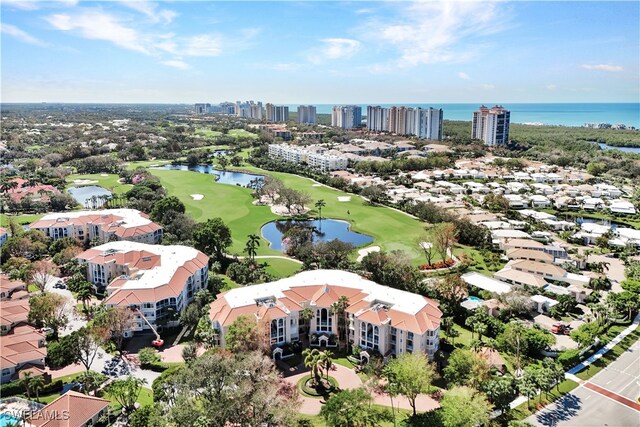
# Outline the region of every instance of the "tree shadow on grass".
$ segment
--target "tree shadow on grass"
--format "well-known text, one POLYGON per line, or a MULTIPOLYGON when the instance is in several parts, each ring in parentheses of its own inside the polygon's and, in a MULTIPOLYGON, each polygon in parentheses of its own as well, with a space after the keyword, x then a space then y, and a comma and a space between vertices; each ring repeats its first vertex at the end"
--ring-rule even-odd
POLYGON ((551 427, 557 426, 560 422, 567 421, 578 414, 578 413, 581 408, 581 399, 573 394, 568 394, 555 402, 552 409, 547 409, 539 413, 536 417, 537 421, 543 425, 551 427))

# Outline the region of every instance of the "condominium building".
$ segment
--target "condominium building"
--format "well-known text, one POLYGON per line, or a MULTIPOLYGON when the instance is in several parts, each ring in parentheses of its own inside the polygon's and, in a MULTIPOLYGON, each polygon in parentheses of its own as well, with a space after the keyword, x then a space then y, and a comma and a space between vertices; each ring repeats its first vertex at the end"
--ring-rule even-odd
POLYGON ((270 144, 268 150, 270 158, 278 158, 287 162, 298 164, 306 163, 309 167, 320 170, 322 172, 326 172, 334 170, 343 170, 347 168, 348 164, 348 159, 340 153, 329 150, 326 147, 314 146, 303 147, 286 144, 270 144))
POLYGON ((387 108, 378 106, 369 106, 367 109, 367 129, 371 131, 382 131, 394 133, 400 135, 414 135, 422 139, 442 140, 442 132, 443 110, 431 108, 391 107, 387 108))
POLYGON ((332 110, 332 126, 347 129, 351 129, 360 127, 362 122, 362 110, 360 106, 352 105, 348 105, 346 106, 334 106, 332 110))
POLYGON ((483 105, 479 110, 473 113, 472 130, 472 137, 484 141, 486 145, 492 146, 508 144, 509 134, 510 112, 501 106, 496 106, 492 108, 488 108, 483 105))
POLYGON ((316 113, 316 107, 312 105, 301 105, 297 107, 298 123, 305 124, 317 124, 316 113))
POLYGON ((147 214, 133 209, 108 209, 110 210, 87 211, 75 211, 49 214, 34 222, 30 225, 30 229, 38 229, 54 240, 65 237, 71 237, 81 241, 97 239, 104 242, 112 240, 126 240, 144 243, 161 243, 163 228, 149 219, 147 214))
POLYGON ((263 117, 263 113, 262 102, 247 101, 245 102, 237 101, 235 105, 235 113, 238 117, 242 117, 261 120, 263 117))
POLYGON ((201 115, 206 114, 211 112, 211 104, 207 103, 196 103, 194 106, 194 110, 196 114, 201 115))
POLYGON ((298 341, 308 333, 311 346, 324 347, 336 347, 336 336, 341 332, 351 344, 369 350, 377 351, 386 358, 406 353, 421 352, 427 354, 431 360, 439 347, 439 327, 442 314, 436 302, 420 295, 380 285, 353 273, 336 270, 315 270, 303 272, 291 277, 274 282, 238 288, 219 294, 217 298, 210 306, 209 315, 213 328, 219 331, 219 345, 224 347, 229 326, 241 315, 254 317, 264 333, 265 342, 270 344, 275 358, 282 352, 277 348, 285 343, 298 341), (332 309, 332 305, 344 297, 347 303, 345 311, 346 331, 339 331, 338 311, 332 309), (300 317, 305 308, 311 308, 313 315, 307 323, 300 317))
POLYGON ((224 102, 216 105, 212 105, 210 108, 210 112, 212 113, 223 114, 235 114, 235 104, 230 102, 224 102))
MULTIPOLYGON (((153 245, 124 241, 106 243, 83 252, 75 258, 87 264, 87 280, 107 292, 104 302, 107 306, 121 306, 140 310, 151 324, 164 320, 169 320, 172 313, 180 314, 193 299, 196 292, 201 289, 206 289, 208 280, 208 256, 194 248, 176 245, 170 246, 153 245)), ((136 318, 132 324, 128 334, 150 328, 141 318, 136 318)))
POLYGON ((384 107, 376 106, 367 106, 367 129, 370 131, 388 131, 389 121, 389 109, 384 107))
POLYGON ((265 104, 266 120, 269 122, 287 122, 289 119, 289 106, 282 106, 274 105, 270 103, 265 104))

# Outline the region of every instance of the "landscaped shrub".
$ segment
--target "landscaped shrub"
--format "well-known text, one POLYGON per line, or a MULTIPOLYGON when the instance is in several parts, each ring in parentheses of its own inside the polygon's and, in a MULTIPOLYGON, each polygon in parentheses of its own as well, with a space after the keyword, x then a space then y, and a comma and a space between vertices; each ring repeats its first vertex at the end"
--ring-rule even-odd
POLYGON ((15 380, 0 386, 0 396, 5 397, 16 395, 25 392, 25 388, 23 383, 19 380, 15 380))
POLYGON ((141 367, 146 368, 150 365, 156 364, 162 360, 155 349, 148 347, 144 347, 146 348, 141 349, 138 354, 138 358, 140 362, 141 367))
POLYGON ((558 356, 557 361, 566 369, 571 368, 576 365, 580 362, 580 357, 579 350, 573 349, 564 351, 558 356))

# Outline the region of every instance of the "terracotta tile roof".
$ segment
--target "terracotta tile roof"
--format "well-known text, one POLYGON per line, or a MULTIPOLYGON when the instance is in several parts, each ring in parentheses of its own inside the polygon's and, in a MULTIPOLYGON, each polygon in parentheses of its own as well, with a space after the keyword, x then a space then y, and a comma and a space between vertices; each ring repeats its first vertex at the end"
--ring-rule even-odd
POLYGON ((0 353, 2 357, 0 361, 1 368, 5 368, 14 367, 28 362, 39 361, 45 358, 47 354, 47 348, 39 345, 44 343, 45 337, 42 333, 37 332, 34 327, 26 326, 25 327, 15 328, 12 334, 0 336, 0 353))
POLYGON ((10 292, 16 289, 26 289, 26 285, 22 281, 18 280, 12 280, 5 274, 0 274, 0 291, 6 292, 10 292))
POLYGON ((47 405, 29 419, 29 422, 36 427, 79 427, 84 425, 95 416, 108 407, 110 402, 107 400, 72 391, 69 391, 57 399, 47 405))
POLYGON ((28 314, 30 310, 29 301, 26 299, 22 299, 18 300, 1 301, 0 320, 0 325, 10 325, 22 322, 27 322, 28 314))
POLYGON ((270 319, 288 316, 283 308, 293 311, 300 311, 306 306, 329 308, 343 296, 348 298, 348 306, 346 312, 353 314, 360 320, 379 325, 390 323, 394 326, 419 334, 438 328, 442 314, 438 307, 438 303, 422 296, 382 286, 351 273, 329 270, 318 270, 311 272, 300 273, 290 278, 275 282, 235 289, 219 294, 216 300, 210 304, 209 318, 218 322, 223 326, 227 326, 241 315, 252 315, 262 318, 269 316, 270 319), (267 309, 261 302, 262 298, 271 298, 277 300, 277 305, 267 309))

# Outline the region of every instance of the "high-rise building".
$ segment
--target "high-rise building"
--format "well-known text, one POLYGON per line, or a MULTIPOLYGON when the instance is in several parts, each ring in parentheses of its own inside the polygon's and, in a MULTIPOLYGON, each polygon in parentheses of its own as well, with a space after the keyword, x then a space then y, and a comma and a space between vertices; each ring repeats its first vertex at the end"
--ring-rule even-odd
POLYGON ((414 135, 420 138, 427 139, 442 140, 442 127, 443 113, 442 109, 426 108, 391 107, 387 108, 376 106, 369 106, 367 109, 367 129, 371 131, 386 131, 400 135, 414 135))
POLYGON ((274 105, 270 103, 265 104, 266 120, 269 122, 287 122, 289 118, 289 110, 288 106, 282 106, 274 105))
POLYGON ((351 129, 360 127, 362 122, 362 110, 360 106, 352 105, 348 105, 344 106, 334 106, 332 110, 332 126, 339 127, 345 129, 351 129))
POLYGON ((194 106, 194 110, 196 114, 200 115, 209 113, 211 110, 211 105, 208 103, 196 103, 194 106))
POLYGON ((501 106, 496 106, 492 108, 488 108, 483 105, 478 111, 473 112, 472 133, 472 137, 484 141, 486 145, 492 146, 497 145, 503 145, 508 143, 509 134, 510 112, 501 106))
POLYGON ((300 105, 297 109, 298 119, 298 123, 305 124, 317 124, 316 113, 316 107, 311 105, 300 105))
POLYGON ((242 117, 256 119, 261 120, 263 117, 262 102, 253 103, 255 101, 249 101, 245 102, 237 101, 235 105, 235 113, 238 117, 242 117))
POLYGON ((388 131, 389 121, 389 109, 384 107, 376 106, 367 106, 367 129, 370 131, 388 131))
POLYGON ((414 130, 413 134, 422 139, 442 140, 443 113, 443 109, 426 108, 428 109, 416 108, 414 130))
POLYGON ((212 113, 225 114, 235 114, 235 104, 230 102, 223 102, 221 103, 216 105, 212 105, 210 109, 211 114, 212 113))

